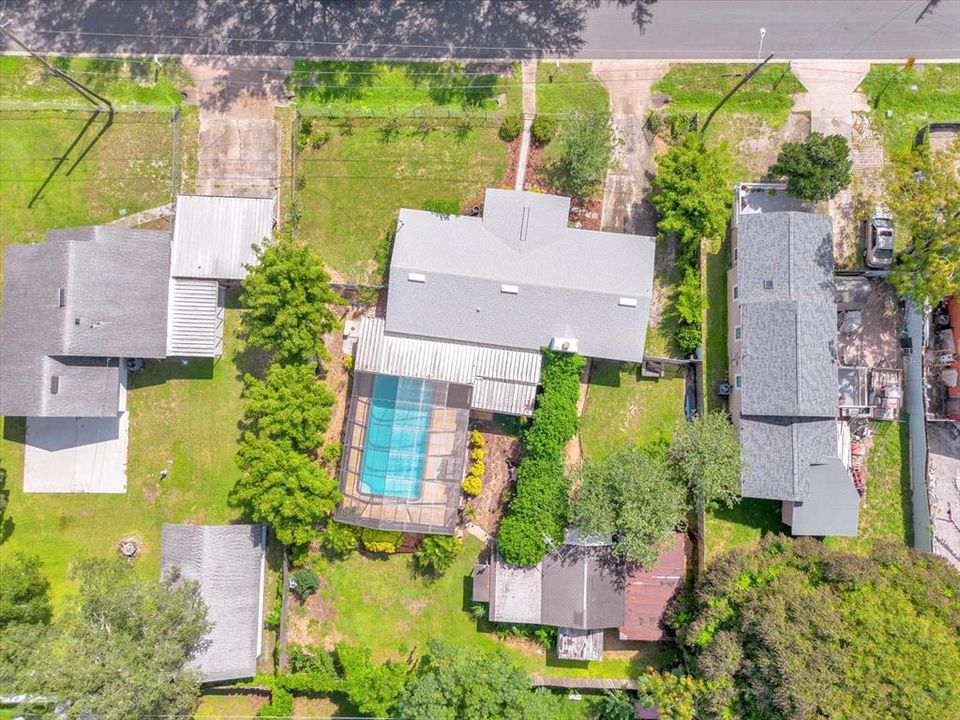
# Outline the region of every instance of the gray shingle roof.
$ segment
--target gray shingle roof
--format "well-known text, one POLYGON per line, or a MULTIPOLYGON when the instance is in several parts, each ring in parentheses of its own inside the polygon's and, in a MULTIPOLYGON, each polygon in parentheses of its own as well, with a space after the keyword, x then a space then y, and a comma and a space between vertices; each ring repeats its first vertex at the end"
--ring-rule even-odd
POLYGON ((809 494, 805 500, 794 505, 792 521, 792 532, 798 535, 829 536, 856 536, 858 532, 860 497, 846 469, 838 458, 833 458, 822 464, 810 467, 807 473, 809 484, 809 494))
POLYGON ((748 497, 786 500, 803 500, 810 493, 810 467, 838 458, 838 441, 837 420, 830 418, 819 419, 772 417, 743 417, 741 421, 740 437, 742 464, 742 492, 748 497))
POLYGON ((838 392, 837 383, 836 311, 832 278, 833 268, 831 222, 828 217, 798 212, 744 215, 739 224, 737 279, 741 309, 742 414, 811 417, 833 417, 837 411, 838 392))
POLYGON ((264 527, 260 525, 205 526, 164 524, 162 528, 161 555, 161 573, 167 573, 177 566, 182 578, 198 582, 202 598, 207 607, 207 618, 214 625, 207 638, 208 644, 194 660, 199 667, 204 682, 220 682, 252 677, 256 672, 257 658, 260 654, 265 537, 264 527))
POLYGON ((172 273, 174 277, 200 278, 222 280, 242 280, 246 275, 245 265, 254 263, 257 257, 251 246, 259 245, 271 237, 274 220, 275 198, 256 198, 180 195, 177 199, 174 225, 172 273))
POLYGON ((4 415, 45 416, 107 416, 117 414, 120 374, 116 365, 119 357, 164 357, 166 350, 167 281, 169 268, 169 233, 106 227, 88 227, 49 231, 47 243, 12 246, 6 249, 2 320, 0 324, 0 412, 4 415))
POLYGON ((386 328, 389 332, 535 350, 548 345, 553 337, 577 339, 579 351, 586 356, 629 361, 642 360, 652 290, 654 238, 566 228, 569 199, 533 193, 487 190, 483 218, 445 216, 423 211, 401 209, 391 265, 386 328), (620 297, 636 301, 635 306, 620 305, 620 297), (502 286, 516 286, 515 293, 502 286))

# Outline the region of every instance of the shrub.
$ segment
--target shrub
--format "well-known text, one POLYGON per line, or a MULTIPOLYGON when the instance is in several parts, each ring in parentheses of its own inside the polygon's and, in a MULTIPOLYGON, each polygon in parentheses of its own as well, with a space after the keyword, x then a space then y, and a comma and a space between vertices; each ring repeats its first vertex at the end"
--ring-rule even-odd
POLYGON ((320 149, 332 139, 332 132, 328 128, 312 135, 310 143, 313 149, 320 149))
POLYGON ((693 324, 679 323, 676 329, 675 338, 677 346, 681 353, 688 355, 694 353, 700 347, 702 336, 702 329, 699 323, 694 325, 693 324))
POLYGON ((664 123, 664 116, 659 110, 652 110, 649 115, 647 121, 647 126, 651 133, 657 134, 662 130, 664 123))
POLYGON ((343 360, 343 364, 345 369, 349 372, 353 370, 355 360, 353 355, 346 355, 343 360))
POLYGON ((330 556, 337 559, 344 558, 356 550, 358 542, 356 529, 351 526, 332 521, 327 524, 325 533, 323 539, 323 547, 325 552, 330 556))
POLYGON ((416 569, 422 573, 438 576, 443 574, 456 560, 462 548, 462 539, 454 536, 430 535, 422 540, 414 553, 413 559, 416 569))
POLYGON ((544 145, 550 142, 555 136, 558 124, 556 118, 549 116, 538 114, 533 121, 531 128, 531 134, 534 141, 539 144, 544 145))
POLYGON ((313 570, 307 569, 300 569, 293 572, 291 576, 291 581, 292 589, 297 595, 302 600, 314 594, 319 587, 319 576, 313 570))
POLYGON ((423 210, 443 215, 460 215, 460 205, 457 200, 449 199, 428 199, 420 206, 423 210))
POLYGON ((511 142, 517 138, 523 131, 523 118, 519 115, 513 114, 505 117, 500 124, 498 131, 499 138, 505 142, 511 142))
POLYGON ((331 442, 326 444, 323 448, 321 455, 323 462, 331 469, 335 468, 341 459, 343 450, 342 444, 338 442, 331 442))
POLYGON ((565 121, 559 140, 560 146, 559 158, 548 168, 551 183, 559 190, 572 196, 582 198, 590 197, 602 184, 605 178, 613 146, 613 133, 611 119, 609 113, 594 113, 586 115, 575 113, 565 121))
POLYGON ((685 113, 679 113, 668 116, 671 137, 675 140, 681 139, 688 133, 691 128, 692 121, 692 117, 685 113))
POLYGON ((382 530, 367 528, 360 530, 360 542, 367 551, 373 553, 379 553, 392 554, 396 552, 402 541, 403 533, 396 531, 382 530))
POLYGON ((482 492, 482 477, 470 474, 461 482, 461 488, 464 493, 470 497, 474 497, 478 495, 482 492))
POLYGON ((472 448, 485 448, 486 444, 486 441, 483 435, 477 430, 475 429, 470 432, 469 443, 472 448))

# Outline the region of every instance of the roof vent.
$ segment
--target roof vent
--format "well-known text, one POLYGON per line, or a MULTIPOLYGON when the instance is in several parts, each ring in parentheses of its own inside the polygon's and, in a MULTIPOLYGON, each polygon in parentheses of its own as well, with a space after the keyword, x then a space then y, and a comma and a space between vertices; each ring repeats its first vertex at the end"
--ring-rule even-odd
POLYGON ((408 275, 408 281, 412 282, 421 283, 425 283, 426 278, 425 274, 419 273, 410 272, 408 275))
POLYGON ((60 378, 57 374, 51 377, 50 382, 50 394, 54 395, 58 394, 59 388, 59 382, 60 378))
POLYGON ((508 294, 517 295, 519 291, 519 287, 517 285, 505 284, 501 284, 501 293, 508 294))
POLYGON ((636 308, 638 305, 638 300, 635 298, 624 297, 620 297, 618 303, 620 307, 625 307, 636 308))
POLYGON ((578 341, 574 338, 567 338, 556 337, 552 338, 549 346, 551 350, 574 353, 578 351, 578 341))
POLYGON ((763 288, 767 290, 772 290, 774 287, 774 283, 773 279, 764 279, 763 282, 763 288))
POLYGON ((65 307, 65 288, 58 288, 58 307, 65 307))

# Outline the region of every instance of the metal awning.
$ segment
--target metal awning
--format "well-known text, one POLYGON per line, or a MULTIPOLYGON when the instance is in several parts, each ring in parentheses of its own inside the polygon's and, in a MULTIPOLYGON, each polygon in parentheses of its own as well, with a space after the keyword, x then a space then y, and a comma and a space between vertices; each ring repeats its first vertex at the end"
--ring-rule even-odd
POLYGON ((196 279, 171 278, 169 292, 167 334, 167 357, 218 357, 222 351, 224 313, 222 291, 217 281, 196 279))

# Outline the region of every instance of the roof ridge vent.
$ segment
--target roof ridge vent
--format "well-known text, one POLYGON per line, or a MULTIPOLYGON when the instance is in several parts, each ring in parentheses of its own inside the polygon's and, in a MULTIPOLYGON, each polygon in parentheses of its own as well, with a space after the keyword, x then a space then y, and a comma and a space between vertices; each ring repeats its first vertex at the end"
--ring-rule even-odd
POLYGON ((527 205, 523 205, 522 210, 519 234, 519 239, 522 244, 527 238, 529 226, 530 214, 530 207, 527 205))

